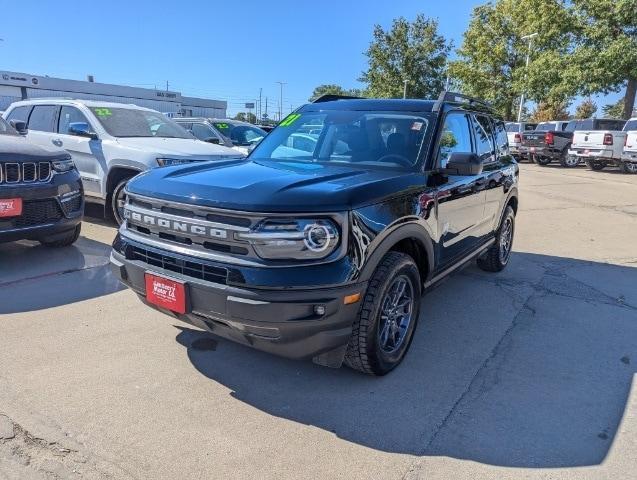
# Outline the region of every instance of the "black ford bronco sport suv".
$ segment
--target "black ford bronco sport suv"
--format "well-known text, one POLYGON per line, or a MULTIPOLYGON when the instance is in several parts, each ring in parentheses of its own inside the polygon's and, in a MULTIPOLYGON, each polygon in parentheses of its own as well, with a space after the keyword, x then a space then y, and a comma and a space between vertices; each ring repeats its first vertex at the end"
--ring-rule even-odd
POLYGON ((245 160, 161 168, 140 175, 128 184, 125 220, 113 244, 111 263, 118 277, 151 306, 218 335, 258 349, 291 358, 311 358, 319 364, 338 368, 342 363, 366 373, 384 375, 397 366, 406 355, 418 321, 421 293, 474 258, 483 270, 498 272, 507 265, 511 252, 517 206, 518 164, 510 157, 505 126, 484 103, 458 94, 443 93, 438 101, 353 99, 327 96, 302 107, 282 121, 245 160))
POLYGON ((30 144, 24 136, 26 129, 24 122, 13 122, 18 131, 0 117, 0 243, 25 239, 36 240, 46 246, 55 247, 62 247, 70 245, 76 241, 80 233, 84 205, 83 188, 79 174, 69 154, 61 149, 50 149, 30 144))

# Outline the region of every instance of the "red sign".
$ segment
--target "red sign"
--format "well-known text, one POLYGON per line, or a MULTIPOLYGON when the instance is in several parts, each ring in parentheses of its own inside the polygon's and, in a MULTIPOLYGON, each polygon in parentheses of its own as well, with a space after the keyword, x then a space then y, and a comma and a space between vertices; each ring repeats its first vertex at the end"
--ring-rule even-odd
POLYGON ((148 302, 171 311, 182 314, 186 313, 186 298, 185 285, 180 282, 147 273, 145 275, 146 297, 148 302))
POLYGON ((15 198, 13 199, 0 199, 0 217, 12 217, 21 215, 23 206, 21 198, 15 198))

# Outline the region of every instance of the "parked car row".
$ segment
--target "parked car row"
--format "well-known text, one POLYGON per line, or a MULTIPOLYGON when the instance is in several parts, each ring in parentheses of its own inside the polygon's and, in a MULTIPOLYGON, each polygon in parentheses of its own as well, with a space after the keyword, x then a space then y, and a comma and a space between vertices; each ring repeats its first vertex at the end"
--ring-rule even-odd
POLYGON ((625 173, 637 173, 637 118, 628 121, 612 119, 590 119, 538 123, 532 130, 527 128, 531 124, 509 123, 506 129, 514 135, 516 148, 511 151, 518 160, 528 160, 543 166, 557 161, 564 167, 573 168, 585 162, 591 170, 601 170, 608 166, 617 166, 625 173), (522 134, 521 129, 527 129, 522 134))

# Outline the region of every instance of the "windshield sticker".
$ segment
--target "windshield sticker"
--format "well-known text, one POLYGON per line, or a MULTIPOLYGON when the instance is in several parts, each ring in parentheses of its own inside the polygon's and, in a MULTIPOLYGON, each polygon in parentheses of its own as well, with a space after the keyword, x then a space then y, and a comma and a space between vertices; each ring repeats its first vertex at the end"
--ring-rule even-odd
POLYGON ((421 130, 423 126, 423 122, 414 122, 410 130, 419 131, 421 130))
POLYGON ((229 128, 229 125, 226 123, 216 123, 215 126, 219 129, 224 130, 229 128))
POLYGON ((95 114, 102 117, 103 116, 111 116, 112 114, 112 112, 107 108, 95 108, 94 110, 95 114))
POLYGON ((300 114, 291 114, 282 121, 279 126, 283 126, 286 127, 291 125, 298 120, 301 116, 300 114))

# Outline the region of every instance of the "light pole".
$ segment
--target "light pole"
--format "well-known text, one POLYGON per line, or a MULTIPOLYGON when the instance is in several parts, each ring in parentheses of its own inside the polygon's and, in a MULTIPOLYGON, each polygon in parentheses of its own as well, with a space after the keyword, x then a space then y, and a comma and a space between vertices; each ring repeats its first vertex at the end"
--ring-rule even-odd
MULTIPOLYGON (((528 47, 526 59, 525 80, 526 78, 530 60, 530 56, 532 45, 533 39, 539 35, 537 32, 532 34, 528 35, 522 37, 522 40, 528 40, 528 47)), ((520 122, 524 105, 525 99, 524 90, 521 95, 518 116, 518 122, 520 122)))
POLYGON ((283 86, 287 84, 286 82, 278 81, 274 83, 278 83, 280 86, 280 93, 279 112, 279 121, 283 120, 282 119, 283 107, 283 86))
POLYGON ((404 83, 403 98, 404 99, 406 99, 407 95, 407 88, 408 80, 406 79, 402 82, 404 83))

